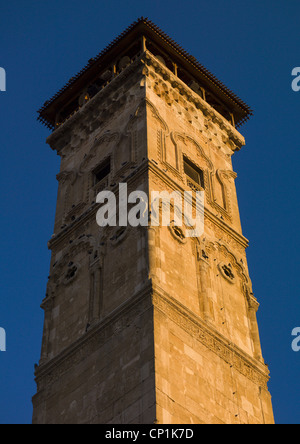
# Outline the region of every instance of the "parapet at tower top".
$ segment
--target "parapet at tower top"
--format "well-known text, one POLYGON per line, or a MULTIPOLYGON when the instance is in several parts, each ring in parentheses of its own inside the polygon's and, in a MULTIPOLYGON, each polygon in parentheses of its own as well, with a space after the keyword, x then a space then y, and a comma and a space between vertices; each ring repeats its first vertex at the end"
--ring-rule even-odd
POLYGON ((248 120, 253 113, 249 106, 240 99, 193 57, 151 21, 142 17, 133 23, 95 57, 89 60, 86 66, 77 74, 68 81, 66 85, 53 96, 50 100, 46 101, 38 112, 40 121, 52 130, 61 125, 66 119, 80 108, 85 97, 91 98, 107 85, 134 60, 139 57, 146 51, 150 52, 174 74, 222 115, 234 126, 238 127, 248 120))

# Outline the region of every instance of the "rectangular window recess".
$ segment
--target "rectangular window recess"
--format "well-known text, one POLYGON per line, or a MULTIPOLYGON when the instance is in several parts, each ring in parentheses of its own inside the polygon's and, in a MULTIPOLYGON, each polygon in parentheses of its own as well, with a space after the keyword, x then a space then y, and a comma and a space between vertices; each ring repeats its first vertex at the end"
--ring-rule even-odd
POLYGON ((196 184, 197 184, 201 187, 204 188, 204 174, 202 170, 200 169, 189 160, 186 158, 184 158, 184 171, 186 175, 189 178, 196 184))
POLYGON ((110 157, 103 162, 95 169, 93 173, 94 175, 94 185, 95 185, 102 181, 110 174, 111 168, 111 162, 110 157))

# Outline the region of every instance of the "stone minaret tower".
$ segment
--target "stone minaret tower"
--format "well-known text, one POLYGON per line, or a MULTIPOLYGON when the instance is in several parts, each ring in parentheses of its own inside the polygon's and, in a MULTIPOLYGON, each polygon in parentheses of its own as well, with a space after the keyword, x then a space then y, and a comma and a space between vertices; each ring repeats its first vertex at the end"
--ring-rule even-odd
POLYGON ((33 398, 33 424, 100 423, 108 424, 151 423, 165 424, 214 423, 273 423, 271 399, 267 386, 269 372, 263 360, 256 317, 258 303, 253 294, 245 251, 249 243, 242 233, 235 184, 236 175, 232 167, 232 155, 244 145, 244 139, 236 128, 246 121, 252 111, 246 105, 191 56, 146 18, 136 22, 96 57, 40 110, 40 120, 53 131, 47 142, 61 158, 61 168, 57 178, 59 184, 54 233, 49 243, 52 255, 47 293, 42 305, 45 315, 41 357, 36 373, 37 393, 33 398), (205 191, 204 235, 199 238, 186 237, 186 227, 163 226, 135 227, 98 227, 96 220, 97 209, 96 196, 102 190, 113 191, 118 198, 119 183, 127 183, 128 191, 142 190, 149 195, 151 191, 205 191))

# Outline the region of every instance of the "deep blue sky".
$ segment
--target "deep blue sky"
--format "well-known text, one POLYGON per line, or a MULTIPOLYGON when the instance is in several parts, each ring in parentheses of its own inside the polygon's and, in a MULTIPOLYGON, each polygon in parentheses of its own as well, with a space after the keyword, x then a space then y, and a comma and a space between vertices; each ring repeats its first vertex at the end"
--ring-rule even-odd
POLYGON ((299 423, 299 370, 300 354, 291 350, 291 330, 300 325, 299 283, 299 155, 300 94, 291 90, 291 70, 300 64, 300 0, 217 0, 201 1, 155 0, 149 1, 35 0, 2 0, 0 10, 0 66, 7 71, 7 93, 0 93, 1 203, 0 234, 1 247, 0 266, 1 293, 0 304, 0 326, 7 331, 7 353, 0 353, 0 423, 30 423, 32 414, 31 397, 36 391, 33 376, 34 363, 39 360, 43 320, 43 313, 39 306, 45 294, 50 258, 46 243, 52 234, 56 201, 57 183, 55 177, 59 169, 59 157, 44 143, 49 131, 36 122, 36 110, 59 89, 94 56, 138 17, 145 16, 150 18, 254 109, 256 115, 240 129, 248 145, 234 157, 234 167, 238 174, 237 186, 244 234, 250 241, 248 257, 254 292, 261 305, 258 316, 264 357, 271 370, 270 388, 277 423, 299 423))

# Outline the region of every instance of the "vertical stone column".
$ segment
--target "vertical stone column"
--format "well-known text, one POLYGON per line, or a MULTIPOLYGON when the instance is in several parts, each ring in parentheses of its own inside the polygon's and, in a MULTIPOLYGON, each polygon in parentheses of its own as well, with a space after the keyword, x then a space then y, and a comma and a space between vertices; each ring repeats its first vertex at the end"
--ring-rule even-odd
POLYGON ((148 226, 147 230, 148 240, 147 244, 148 246, 148 276, 150 280, 153 280, 156 276, 157 278, 156 267, 157 263, 156 250, 156 228, 152 227, 153 226, 148 226))
POLYGON ((137 271, 136 275, 137 281, 136 291, 140 290, 145 284, 148 278, 148 273, 147 250, 147 228, 143 226, 138 227, 139 238, 137 244, 137 271))
POLYGON ((43 301, 41 305, 41 307, 44 311, 44 328, 43 333, 42 348, 41 352, 40 365, 41 365, 46 361, 48 357, 49 347, 49 336, 51 328, 52 315, 53 305, 53 299, 50 288, 49 290, 48 288, 47 296, 43 301))
POLYGON ((210 289, 209 275, 209 271, 210 265, 208 261, 208 257, 204 251, 199 246, 197 254, 199 274, 199 296, 200 310, 202 314, 205 321, 212 322, 212 313, 210 304, 209 287, 210 289))
POLYGON ((90 274, 90 292, 89 315, 89 322, 90 327, 92 325, 100 319, 102 311, 103 299, 102 276, 102 270, 103 266, 102 262, 98 259, 92 266, 90 274))
POLYGON ((264 361, 262 355, 261 345, 258 326, 257 319, 257 313, 259 306, 259 304, 253 294, 249 288, 245 287, 246 296, 248 304, 249 321, 250 321, 251 334, 253 342, 254 350, 254 357, 263 363, 264 363, 264 361))

